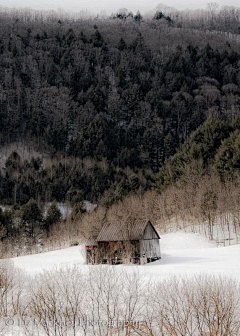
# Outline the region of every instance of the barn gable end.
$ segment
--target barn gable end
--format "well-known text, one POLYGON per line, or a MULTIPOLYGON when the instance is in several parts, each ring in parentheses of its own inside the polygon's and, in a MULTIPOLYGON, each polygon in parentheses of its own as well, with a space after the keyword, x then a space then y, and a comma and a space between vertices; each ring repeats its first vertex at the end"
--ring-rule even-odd
POLYGON ((143 233, 142 237, 140 238, 145 239, 160 239, 160 237, 154 227, 150 221, 148 221, 143 233))

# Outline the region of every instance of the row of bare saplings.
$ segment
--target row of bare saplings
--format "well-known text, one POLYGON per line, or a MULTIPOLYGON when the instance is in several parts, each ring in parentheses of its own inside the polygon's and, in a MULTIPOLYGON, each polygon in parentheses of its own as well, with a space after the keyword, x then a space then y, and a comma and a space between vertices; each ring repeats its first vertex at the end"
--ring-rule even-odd
POLYGON ((200 275, 191 278, 183 277, 162 279, 161 281, 152 281, 150 277, 138 274, 132 271, 102 266, 91 268, 65 268, 46 271, 36 276, 30 278, 18 271, 9 263, 1 263, 1 277, 0 306, 1 326, 0 335, 52 335, 56 336, 73 335, 110 335, 124 335, 175 336, 179 335, 190 336, 212 336, 216 335, 223 336, 240 335, 239 305, 240 291, 239 283, 231 279, 200 275))
MULTIPOLYGON (((98 235, 101 228, 106 221, 133 221, 136 219, 150 219, 157 228, 160 234, 177 231, 179 229, 189 232, 199 233, 204 235, 208 238, 215 241, 221 246, 240 243, 240 178, 237 177, 233 180, 222 182, 213 174, 200 174, 197 168, 191 171, 186 172, 184 176, 178 183, 173 186, 169 186, 160 193, 152 190, 143 193, 139 192, 126 197, 122 200, 108 208, 103 205, 99 205, 96 210, 90 213, 81 214, 74 219, 70 218, 65 222, 57 223, 50 228, 48 236, 42 239, 43 246, 41 247, 44 251, 68 247, 76 243, 82 243, 87 238, 93 235, 98 235)), ((0 246, 0 252, 2 251, 2 258, 12 254, 14 243, 19 252, 25 244, 23 235, 13 243, 8 247, 9 253, 5 251, 8 246, 0 246)), ((31 253, 38 253, 37 243, 33 243, 37 240, 37 234, 32 245, 31 253)))
POLYGON ((74 221, 68 221, 67 225, 63 225, 61 230, 53 227, 50 236, 52 240, 64 242, 68 245, 70 241, 77 237, 87 237, 93 234, 97 235, 105 221, 128 221, 138 219, 150 219, 157 228, 160 234, 171 232, 175 232, 179 229, 183 230, 187 232, 199 233, 206 236, 209 240, 214 240, 221 246, 240 243, 240 177, 222 183, 219 178, 212 174, 201 175, 196 168, 191 172, 186 172, 185 176, 176 184, 168 187, 160 193, 153 191, 129 195, 121 201, 107 209, 103 206, 99 206, 94 212, 85 214, 74 221))

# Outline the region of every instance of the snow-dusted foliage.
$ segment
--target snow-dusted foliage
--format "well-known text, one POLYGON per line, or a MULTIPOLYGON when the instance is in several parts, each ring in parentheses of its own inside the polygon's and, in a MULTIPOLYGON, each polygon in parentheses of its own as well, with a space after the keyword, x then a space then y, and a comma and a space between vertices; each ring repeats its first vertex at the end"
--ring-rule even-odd
MULTIPOLYGON (((27 335, 68 336, 133 335, 172 336, 181 335, 188 336, 211 335, 240 335, 239 308, 239 299, 240 291, 238 282, 230 279, 203 275, 196 277, 172 277, 164 281, 160 279, 151 280, 127 269, 122 269, 104 266, 99 266, 82 269, 75 267, 59 268, 44 272, 36 276, 24 285, 22 292, 18 283, 18 306, 10 295, 8 302, 8 310, 1 314, 2 335, 27 335)), ((1 301, 1 308, 6 304, 1 301)))

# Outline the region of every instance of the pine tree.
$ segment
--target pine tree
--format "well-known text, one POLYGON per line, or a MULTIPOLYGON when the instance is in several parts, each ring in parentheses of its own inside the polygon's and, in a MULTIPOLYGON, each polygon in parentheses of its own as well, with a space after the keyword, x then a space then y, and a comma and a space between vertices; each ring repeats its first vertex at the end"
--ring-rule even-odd
POLYGON ((138 23, 140 24, 141 20, 142 22, 142 17, 139 11, 138 11, 134 17, 134 20, 138 23))
POLYGON ((52 225, 57 223, 60 222, 62 215, 61 217, 61 212, 58 207, 56 202, 53 202, 49 208, 47 212, 46 221, 46 227, 48 231, 49 229, 52 225))
POLYGON ((225 176, 229 177, 229 175, 233 175, 234 173, 235 172, 239 170, 240 166, 240 134, 239 130, 238 130, 233 133, 226 139, 223 141, 215 157, 214 168, 218 175, 219 175, 223 180, 225 176))
POLYGON ((103 46, 104 41, 103 38, 98 29, 96 29, 94 33, 92 35, 91 40, 93 44, 94 47, 98 47, 98 48, 103 46))
POLYGON ((28 224, 30 225, 30 234, 33 238, 33 236, 35 226, 40 224, 42 221, 42 215, 40 210, 35 200, 31 199, 27 204, 22 207, 22 220, 28 224))
POLYGON ((157 11, 154 16, 153 19, 155 20, 159 20, 163 18, 164 18, 164 16, 162 12, 157 11))
POLYGON ((127 47, 127 46, 123 38, 121 38, 118 44, 118 48, 117 46, 118 50, 122 51, 126 49, 127 47))

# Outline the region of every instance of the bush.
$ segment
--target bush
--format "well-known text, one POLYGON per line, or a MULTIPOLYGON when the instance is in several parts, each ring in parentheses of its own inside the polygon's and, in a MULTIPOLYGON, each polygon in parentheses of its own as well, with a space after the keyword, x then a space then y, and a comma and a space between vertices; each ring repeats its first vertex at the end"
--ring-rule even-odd
POLYGON ((79 242, 78 241, 74 241, 70 243, 70 246, 78 246, 79 244, 79 242))

